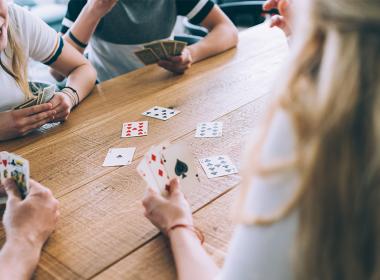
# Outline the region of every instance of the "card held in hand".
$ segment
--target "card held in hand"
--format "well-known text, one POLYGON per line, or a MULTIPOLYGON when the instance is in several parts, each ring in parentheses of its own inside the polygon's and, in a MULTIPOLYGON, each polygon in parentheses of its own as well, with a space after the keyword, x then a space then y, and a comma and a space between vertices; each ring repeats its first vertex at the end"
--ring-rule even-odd
POLYGON ((140 60, 140 61, 146 65, 154 64, 158 62, 159 61, 159 57, 157 57, 153 50, 148 48, 149 49, 144 49, 136 51, 135 54, 140 60))
POLYGON ((162 156, 165 168, 167 170, 169 179, 178 178, 182 190, 186 195, 192 190, 197 187, 200 181, 197 169, 195 165, 194 159, 193 155, 188 147, 183 143, 179 143, 177 144, 173 144, 166 147, 162 151, 162 156))
MULTIPOLYGON (((9 178, 13 179, 22 198, 24 199, 27 195, 29 191, 29 184, 30 174, 29 165, 29 161, 15 154, 9 153, 3 150, 0 154, 0 181, 3 186, 5 180, 9 178)), ((6 203, 6 198, 0 196, 0 203, 6 203)))

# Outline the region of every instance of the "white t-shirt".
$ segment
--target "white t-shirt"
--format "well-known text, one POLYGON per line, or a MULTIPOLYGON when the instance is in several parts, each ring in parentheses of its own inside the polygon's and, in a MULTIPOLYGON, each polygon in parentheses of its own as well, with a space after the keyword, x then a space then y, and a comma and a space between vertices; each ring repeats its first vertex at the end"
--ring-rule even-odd
MULTIPOLYGON (((14 4, 9 4, 9 25, 14 28, 16 39, 28 61, 29 57, 34 60, 49 64, 54 61, 61 50, 59 45, 63 43, 56 32, 39 18, 33 15, 26 10, 14 4)), ((14 79, 0 67, 0 82, 1 86, 0 95, 0 112, 9 110, 25 101, 26 97, 14 79)), ((5 51, 1 52, 1 60, 10 70, 11 60, 5 55, 10 53, 9 43, 5 51)))
MULTIPOLYGON (((250 279, 280 280, 294 279, 292 269, 292 248, 298 225, 298 214, 296 210, 292 214, 282 221, 266 227, 251 225, 252 226, 240 225, 235 230, 227 255, 223 269, 217 279, 229 280, 233 280, 237 279, 241 280, 250 279)), ((297 186, 298 174, 294 171, 290 170, 281 174, 265 177, 256 176, 252 178, 251 188, 247 199, 246 212, 266 216, 272 214, 286 205, 294 193, 297 186)), ((288 116, 283 112, 277 112, 273 121, 265 144, 263 148, 262 161, 266 166, 275 160, 287 159, 293 154, 295 142, 293 133, 292 124, 288 116)))

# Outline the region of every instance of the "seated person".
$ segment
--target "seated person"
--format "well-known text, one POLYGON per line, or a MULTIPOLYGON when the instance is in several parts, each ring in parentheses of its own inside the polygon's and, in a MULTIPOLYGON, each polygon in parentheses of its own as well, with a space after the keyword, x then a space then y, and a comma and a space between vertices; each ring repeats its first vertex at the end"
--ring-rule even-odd
POLYGON ((8 179, 4 186, 0 186, 1 191, 5 188, 8 198, 2 221, 5 232, 5 242, 0 252, 0 279, 4 280, 27 279, 31 279, 40 257, 42 247, 54 229, 56 225, 59 215, 58 202, 53 196, 50 190, 30 179, 30 188, 29 193, 26 198, 22 200, 15 184, 12 179, 8 179))
POLYGON ((0 79, 2 86, 0 94, 0 141, 22 136, 51 121, 63 121, 67 119, 71 109, 87 96, 94 86, 96 78, 96 72, 89 62, 74 48, 69 44, 65 44, 62 38, 51 28, 38 18, 19 6, 9 3, 5 0, 0 0, 0 79), (63 75, 68 77, 66 87, 55 95, 49 103, 18 110, 11 109, 27 100, 31 95, 27 78, 27 63, 30 58, 45 63, 63 75))
POLYGON ((379 183, 380 165, 377 150, 380 144, 380 52, 380 0, 349 1, 345 0, 295 0, 291 18, 293 46, 284 82, 279 89, 279 99, 274 103, 264 130, 247 153, 243 180, 235 216, 238 224, 223 266, 220 270, 201 244, 202 236, 194 226, 191 210, 176 180, 170 181, 168 197, 163 197, 150 188, 143 202, 146 217, 164 233, 170 240, 179 279, 344 279, 377 279, 380 274, 378 262, 380 230, 380 210, 379 183))
MULTIPOLYGON (((209 30, 209 34, 201 41, 184 49, 181 56, 170 57, 166 60, 159 61, 159 65, 174 73, 184 73, 193 63, 222 52, 237 45, 237 30, 227 16, 211 0, 141 0, 137 1, 123 0, 71 0, 68 5, 68 9, 61 32, 65 34, 64 39, 83 53, 89 43, 88 53, 89 59, 96 69, 99 81, 104 81, 144 66, 134 54, 134 53, 142 44, 156 40, 170 38, 178 15, 187 16, 191 23, 200 24, 209 30)), ((60 76, 53 72, 52 74, 59 80, 60 76)))

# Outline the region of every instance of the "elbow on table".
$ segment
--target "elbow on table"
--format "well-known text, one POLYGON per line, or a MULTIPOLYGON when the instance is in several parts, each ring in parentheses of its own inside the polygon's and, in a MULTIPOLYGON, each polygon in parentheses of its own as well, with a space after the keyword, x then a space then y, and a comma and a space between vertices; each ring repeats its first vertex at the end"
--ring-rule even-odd
POLYGON ((238 30, 234 25, 230 25, 229 28, 228 32, 230 35, 230 44, 229 48, 233 48, 237 46, 239 40, 238 31, 238 30))

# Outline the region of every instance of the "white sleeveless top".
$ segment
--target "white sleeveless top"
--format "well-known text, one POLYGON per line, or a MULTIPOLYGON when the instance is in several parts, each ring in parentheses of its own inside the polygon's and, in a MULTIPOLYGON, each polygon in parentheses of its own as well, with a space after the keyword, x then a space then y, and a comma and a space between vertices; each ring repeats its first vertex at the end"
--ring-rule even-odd
MULTIPOLYGON (((233 280, 237 279, 242 280, 248 279, 279 280, 294 279, 291 260, 292 249, 294 240, 298 226, 298 215, 296 210, 290 216, 283 220, 268 227, 239 225, 235 231, 228 251, 223 269, 217 279, 229 280, 233 280)), ((297 186, 298 175, 294 171, 284 172, 284 173, 266 177, 253 177, 250 191, 248 195, 246 207, 246 212, 267 216, 282 208, 287 203, 294 193, 297 186)), ((273 160, 288 159, 293 153, 295 149, 295 144, 292 125, 288 116, 283 112, 278 112, 275 116, 262 151, 262 161, 265 165, 270 164, 273 160)))

